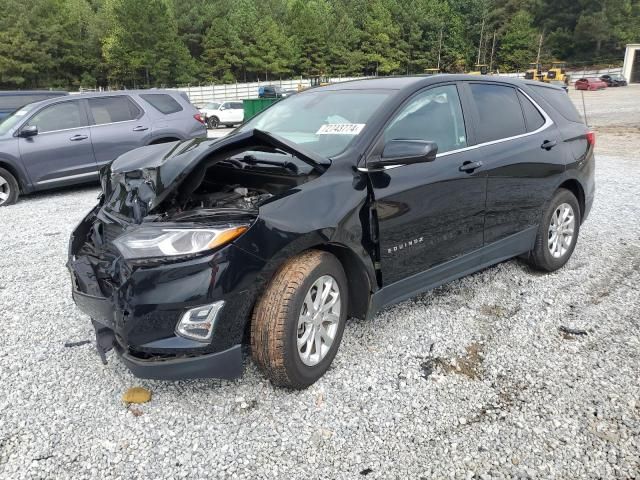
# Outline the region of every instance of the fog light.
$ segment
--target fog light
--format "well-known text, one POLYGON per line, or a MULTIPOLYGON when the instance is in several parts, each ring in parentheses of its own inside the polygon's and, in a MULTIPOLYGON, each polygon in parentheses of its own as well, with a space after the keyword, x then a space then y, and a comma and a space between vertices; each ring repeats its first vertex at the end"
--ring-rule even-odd
POLYGON ((179 322, 176 328, 176 333, 182 337, 205 342, 211 339, 216 318, 219 312, 224 305, 224 301, 219 301, 212 304, 202 306, 191 309, 184 313, 179 322))

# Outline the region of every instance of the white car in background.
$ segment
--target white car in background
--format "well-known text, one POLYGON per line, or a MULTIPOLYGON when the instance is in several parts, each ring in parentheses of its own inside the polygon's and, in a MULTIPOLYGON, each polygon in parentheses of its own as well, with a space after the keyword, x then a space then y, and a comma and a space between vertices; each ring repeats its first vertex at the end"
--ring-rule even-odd
POLYGON ((208 128, 213 129, 217 128, 221 125, 224 125, 228 127, 242 123, 244 118, 243 102, 239 101, 230 101, 228 102, 213 102, 207 103, 204 107, 200 109, 201 113, 204 117, 208 128))

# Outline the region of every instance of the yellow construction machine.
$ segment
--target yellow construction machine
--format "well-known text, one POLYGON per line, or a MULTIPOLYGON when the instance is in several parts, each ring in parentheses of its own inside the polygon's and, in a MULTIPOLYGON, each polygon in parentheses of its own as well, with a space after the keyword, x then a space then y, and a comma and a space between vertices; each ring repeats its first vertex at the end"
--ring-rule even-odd
POLYGON ((570 79, 570 75, 566 74, 565 67, 566 69, 566 63, 561 61, 552 62, 551 68, 547 71, 544 77, 543 81, 547 83, 553 80, 558 81, 562 81, 566 84, 569 84, 570 79))
POLYGON ((469 72, 467 72, 471 75, 487 75, 489 72, 488 66, 485 64, 476 64, 475 66, 476 70, 469 72))
POLYGON ((529 64, 530 68, 525 72, 524 78, 529 80, 533 80, 544 81, 545 74, 542 73, 542 64, 533 62, 529 64))

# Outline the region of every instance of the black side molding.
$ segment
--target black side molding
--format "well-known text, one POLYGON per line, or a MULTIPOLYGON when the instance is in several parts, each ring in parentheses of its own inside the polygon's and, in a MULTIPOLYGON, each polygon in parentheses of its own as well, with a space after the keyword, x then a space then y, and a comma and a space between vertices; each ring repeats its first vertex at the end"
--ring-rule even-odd
POLYGON ((379 311, 386 307, 400 302, 459 278, 529 251, 533 248, 538 227, 534 226, 474 251, 434 267, 430 269, 384 287, 372 295, 366 319, 372 318, 379 311))

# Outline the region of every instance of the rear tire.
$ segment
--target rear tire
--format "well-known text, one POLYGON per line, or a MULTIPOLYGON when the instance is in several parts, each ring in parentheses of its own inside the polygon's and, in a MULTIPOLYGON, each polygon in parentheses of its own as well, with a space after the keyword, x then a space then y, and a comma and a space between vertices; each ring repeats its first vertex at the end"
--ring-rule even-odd
POLYGON ((207 125, 209 129, 214 129, 218 128, 219 124, 219 120, 217 117, 213 116, 207 119, 207 125))
POLYGON ((571 191, 561 188, 555 194, 547 206, 539 226, 534 247, 527 260, 530 265, 539 270, 551 272, 563 267, 571 256, 575 248, 579 234, 581 219, 581 214, 579 204, 575 196, 571 191))
POLYGON ((19 194, 19 185, 17 179, 8 171, 6 169, 0 168, 0 207, 14 204, 18 200, 19 194))
POLYGON ((310 250, 287 261, 274 276, 254 309, 251 327, 251 344, 253 360, 262 372, 277 386, 299 389, 305 389, 322 377, 331 364, 336 354, 343 334, 348 304, 348 294, 346 277, 342 266, 335 256, 319 250, 310 250))

